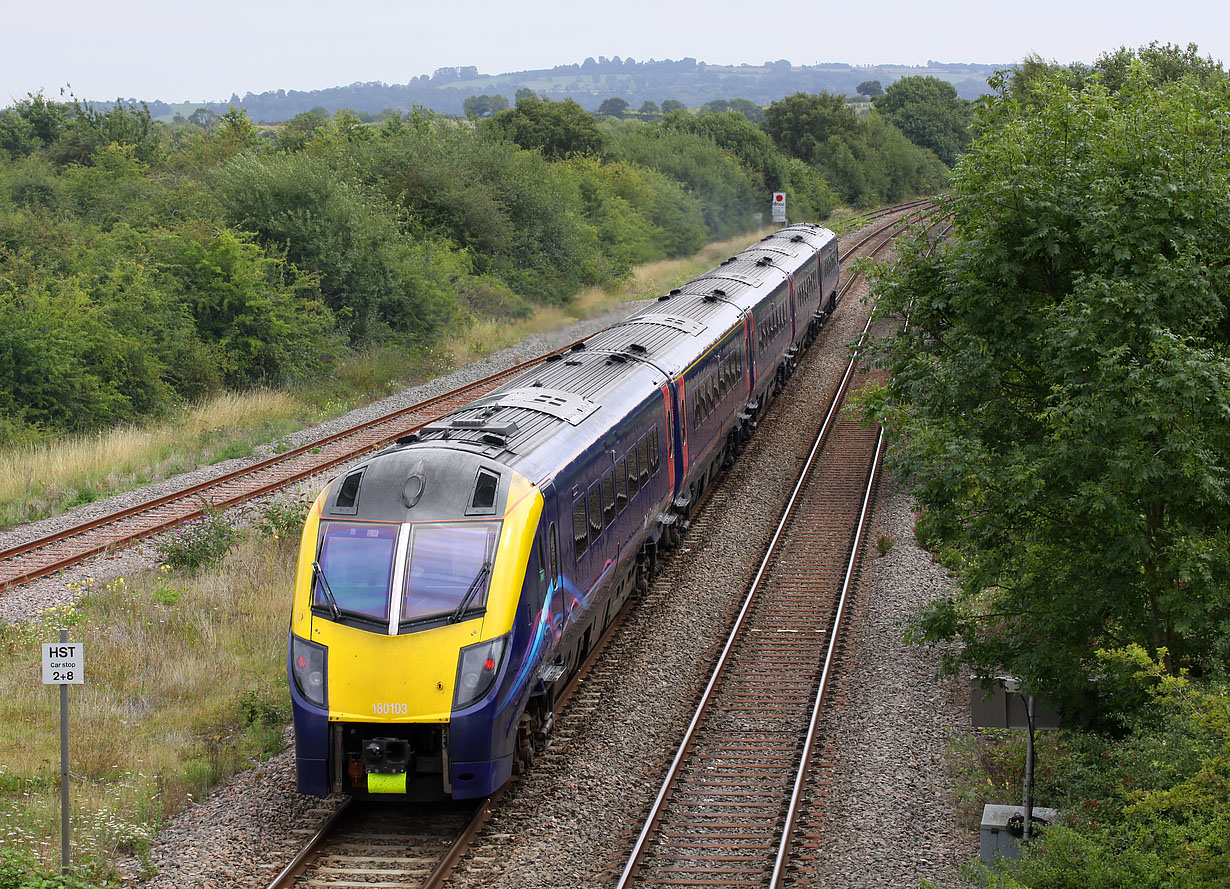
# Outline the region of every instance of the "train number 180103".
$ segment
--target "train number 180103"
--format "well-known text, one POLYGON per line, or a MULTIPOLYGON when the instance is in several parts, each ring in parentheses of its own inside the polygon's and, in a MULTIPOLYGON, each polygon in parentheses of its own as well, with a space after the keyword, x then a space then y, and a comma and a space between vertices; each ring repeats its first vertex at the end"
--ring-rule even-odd
POLYGON ((372 704, 373 712, 376 715, 408 715, 408 705, 405 703, 390 703, 382 702, 372 704))

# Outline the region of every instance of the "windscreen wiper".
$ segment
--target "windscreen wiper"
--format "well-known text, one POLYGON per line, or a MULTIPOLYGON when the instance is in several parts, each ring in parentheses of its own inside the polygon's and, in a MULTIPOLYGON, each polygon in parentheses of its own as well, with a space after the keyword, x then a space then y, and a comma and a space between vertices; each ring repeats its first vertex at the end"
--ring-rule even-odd
POLYGON ((322 567, 318 561, 314 561, 312 565, 314 573, 314 578, 318 579, 324 592, 333 617, 335 620, 340 617, 341 612, 336 599, 331 589, 322 567))
POLYGON ((451 624, 460 620, 471 602, 481 588, 483 583, 491 568, 491 562, 488 560, 483 563, 458 605, 450 615, 447 622, 451 624))

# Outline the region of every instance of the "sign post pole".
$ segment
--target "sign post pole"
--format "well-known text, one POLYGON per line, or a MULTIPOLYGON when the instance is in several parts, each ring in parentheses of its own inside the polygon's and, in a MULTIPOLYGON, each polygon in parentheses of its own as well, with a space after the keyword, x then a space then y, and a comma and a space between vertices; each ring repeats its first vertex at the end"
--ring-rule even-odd
MULTIPOLYGON (((62 870, 67 873, 70 861, 70 804, 69 771, 69 728, 68 705, 68 684, 60 684, 60 732, 61 754, 61 836, 62 870)), ((68 643, 68 628, 59 628, 59 639, 60 643, 68 643)))
POLYGON ((84 684, 83 655, 83 645, 75 643, 68 643, 68 628, 59 628, 59 643, 43 643, 43 684, 55 684, 60 686, 61 803, 61 843, 62 871, 66 873, 69 869, 71 836, 70 827, 69 723, 68 712, 68 684, 84 684))

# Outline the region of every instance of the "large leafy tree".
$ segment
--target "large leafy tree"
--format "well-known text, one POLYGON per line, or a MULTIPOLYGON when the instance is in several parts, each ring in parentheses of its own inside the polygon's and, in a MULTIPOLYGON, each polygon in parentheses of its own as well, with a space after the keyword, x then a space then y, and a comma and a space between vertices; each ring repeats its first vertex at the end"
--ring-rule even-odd
POLYGON ((871 413, 886 422, 894 440, 894 463, 912 482, 925 515, 919 528, 960 575, 960 592, 925 609, 916 628, 926 639, 960 641, 955 657, 980 670, 1010 669, 1034 687, 1074 699, 1095 672, 1094 650, 1135 644, 1198 672, 1226 662, 1230 649, 1230 219, 1225 210, 1230 194, 1230 85, 1225 77, 1159 80, 1146 61, 1134 60, 1113 92, 1094 77, 1077 86, 1062 71, 1036 71, 1027 102, 1003 92, 987 109, 982 135, 957 170, 950 202, 951 238, 932 252, 918 245, 883 282, 882 313, 910 313, 910 326, 881 345, 893 380, 865 401, 871 413))
POLYGON ((764 108, 764 127, 776 144, 789 154, 808 162, 815 162, 827 141, 832 137, 855 133, 856 127, 856 114, 847 105, 843 96, 821 92, 816 94, 795 93, 764 108))
POLYGON ((877 109, 915 144, 931 149, 950 167, 970 142, 970 103, 959 98, 954 85, 936 78, 911 76, 902 78, 889 86, 883 95, 874 95, 873 101, 877 109))
POLYGON ((485 132, 493 136, 504 138, 527 150, 537 149, 547 158, 560 159, 579 154, 599 153, 604 149, 606 140, 593 117, 571 98, 560 103, 538 98, 527 90, 519 91, 515 108, 498 111, 485 122, 485 132))

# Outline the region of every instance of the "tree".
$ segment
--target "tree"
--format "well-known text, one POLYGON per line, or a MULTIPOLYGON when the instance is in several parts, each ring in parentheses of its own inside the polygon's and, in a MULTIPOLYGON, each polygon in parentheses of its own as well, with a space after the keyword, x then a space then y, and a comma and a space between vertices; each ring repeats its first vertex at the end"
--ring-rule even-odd
POLYGON ((650 100, 645 100, 638 112, 643 115, 655 115, 660 113, 660 109, 658 105, 650 100))
POLYGON ((523 148, 540 150, 546 157, 559 159, 578 154, 599 153, 604 149, 606 139, 592 116, 571 99, 559 102, 528 96, 519 99, 515 108, 500 111, 485 122, 485 132, 498 138, 505 138, 523 148))
POLYGON ((902 78, 888 87, 887 91, 873 99, 876 109, 901 130, 915 144, 931 149, 949 166, 953 165, 970 142, 971 103, 959 98, 955 88, 951 84, 933 77, 911 77, 902 78))
POLYGON ((470 96, 463 100, 463 108, 468 119, 475 119, 490 116, 509 107, 508 99, 501 95, 482 95, 478 96, 470 96))
POLYGON ((188 116, 188 122, 199 127, 211 132, 219 123, 221 119, 217 113, 206 107, 199 107, 188 116))
POLYGON ((683 103, 674 99, 665 99, 661 105, 661 110, 663 114, 668 114, 677 111, 687 111, 687 106, 683 103))
POLYGON ((1230 649, 1230 222, 1224 209, 1230 196, 1230 85, 1224 77, 1205 87, 1194 76, 1160 84, 1148 64, 1136 61, 1116 94, 1095 83, 1076 87, 1065 74, 1040 72, 1025 103, 1004 91, 988 108, 986 130, 959 167, 949 205, 951 240, 933 251, 918 244, 882 283, 881 314, 910 312, 910 325, 881 345, 892 381, 866 399, 870 414, 886 422, 893 444, 892 461, 925 511, 919 533, 959 575, 959 592, 924 609, 914 629, 918 638, 961 642, 948 666, 963 662, 976 671, 1009 670, 1035 689, 1077 702, 1097 675, 1094 651, 1138 644, 1169 666, 1199 673, 1223 668, 1230 649))
POLYGON ((604 99, 597 110, 597 113, 602 116, 608 116, 620 118, 624 117, 629 107, 629 103, 625 99, 612 97, 604 99))
POLYGON ((287 151, 299 151, 304 149, 311 141, 318 131, 325 127, 329 122, 327 118, 316 112, 309 111, 298 114, 279 128, 277 136, 279 146, 287 151))
POLYGON ((819 149, 834 135, 853 132, 856 127, 856 115, 846 104, 844 97, 822 92, 817 94, 796 93, 769 105, 765 110, 765 128, 779 148, 791 155, 805 161, 812 162, 816 160, 819 149))
POLYGON ((884 91, 879 80, 868 80, 860 83, 856 88, 857 94, 872 97, 882 95, 884 91))

